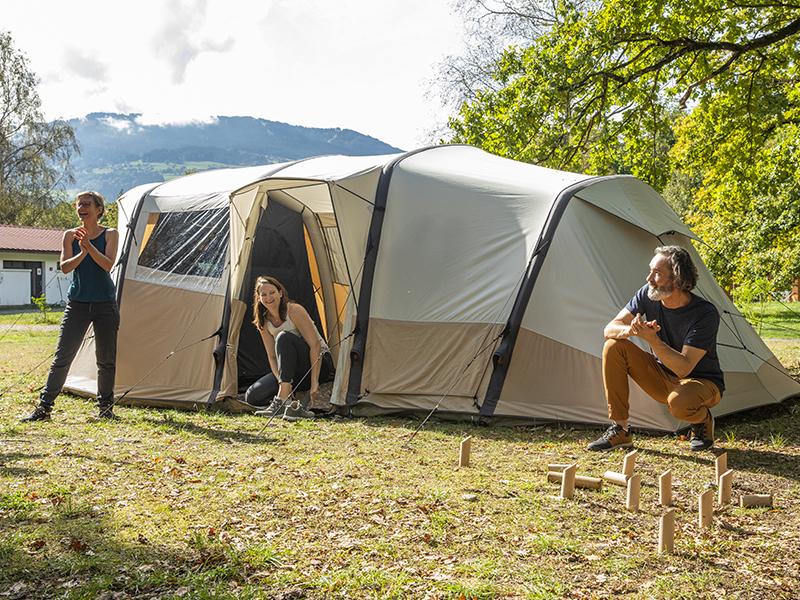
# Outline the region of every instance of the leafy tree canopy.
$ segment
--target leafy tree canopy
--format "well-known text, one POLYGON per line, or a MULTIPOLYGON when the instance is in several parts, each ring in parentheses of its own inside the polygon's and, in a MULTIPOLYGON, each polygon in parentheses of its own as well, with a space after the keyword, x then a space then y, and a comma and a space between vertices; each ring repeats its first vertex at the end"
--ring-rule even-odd
POLYGON ((36 88, 37 80, 29 68, 27 59, 15 49, 10 34, 0 31, 0 222, 21 225, 39 225, 46 211, 57 203, 65 186, 72 182, 69 162, 72 155, 80 151, 71 127, 63 121, 45 122, 40 109, 41 104, 36 88))
POLYGON ((716 249, 700 248, 721 283, 735 285, 755 276, 784 288, 800 268, 795 242, 800 220, 797 209, 798 152, 795 148, 800 112, 797 66, 800 6, 771 0, 751 4, 728 0, 625 0, 546 2, 531 0, 462 0, 460 5, 473 27, 472 45, 462 57, 452 58, 442 67, 445 91, 458 107, 458 115, 449 121, 453 141, 474 144, 497 154, 546 166, 588 173, 628 172, 682 198, 678 210, 701 236, 715 243, 716 249))

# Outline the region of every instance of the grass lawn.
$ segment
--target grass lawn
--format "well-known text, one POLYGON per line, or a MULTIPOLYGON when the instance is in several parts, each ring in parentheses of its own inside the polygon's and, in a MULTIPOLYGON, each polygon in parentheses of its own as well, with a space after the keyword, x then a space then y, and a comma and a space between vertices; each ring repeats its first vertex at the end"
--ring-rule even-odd
POLYGON ((737 306, 763 339, 800 339, 800 302, 765 302, 737 306))
MULTIPOLYGON (((322 419, 264 427, 266 420, 255 416, 121 407, 117 422, 91 422, 94 409, 90 401, 62 394, 50 423, 20 424, 17 418, 33 408, 55 344, 56 331, 13 331, 0 328, 0 494, 0 598, 58 599, 403 599, 708 598, 787 599, 800 597, 800 402, 794 401, 718 420, 714 450, 696 454, 679 437, 637 435, 637 471, 643 477, 639 510, 625 510, 626 489, 606 483, 601 491, 577 488, 573 500, 559 499, 559 485, 546 481, 547 464, 578 462, 580 475, 596 476, 621 469, 624 453, 588 454, 584 446, 601 432, 552 424, 518 429, 432 421, 408 443, 419 421, 400 418, 322 419), (701 530, 698 523, 698 495, 715 487, 714 462, 724 452, 733 474, 733 505, 715 505, 712 524, 701 530), (666 510, 658 504, 658 479, 672 468, 674 507, 677 511, 674 555, 657 553, 659 520, 666 510), (737 501, 744 494, 773 494, 773 507, 740 509, 737 501), (457 467, 459 442, 473 435, 470 467, 457 467)), ((786 342, 776 352, 785 364, 797 365, 800 343, 786 342)))

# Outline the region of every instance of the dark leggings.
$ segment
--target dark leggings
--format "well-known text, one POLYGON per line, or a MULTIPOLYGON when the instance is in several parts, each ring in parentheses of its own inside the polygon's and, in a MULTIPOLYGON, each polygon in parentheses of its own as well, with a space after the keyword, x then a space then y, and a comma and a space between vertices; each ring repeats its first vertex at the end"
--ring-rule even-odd
MULTIPOLYGON (((280 381, 292 383, 292 391, 308 391, 311 386, 311 373, 310 348, 303 338, 291 332, 280 332, 275 339, 275 347, 280 381)), ((245 402, 254 406, 267 406, 278 393, 279 387, 279 381, 271 371, 248 388, 245 395, 245 402)), ((321 364, 319 382, 326 382, 331 374, 331 362, 329 353, 320 358, 321 364)))
POLYGON ((63 314, 56 352, 44 388, 40 394, 40 405, 48 410, 52 409, 56 398, 61 392, 66 380, 70 367, 82 344, 89 326, 93 325, 95 351, 97 370, 97 399, 100 406, 109 406, 114 402, 117 339, 120 317, 116 301, 90 302, 69 301, 63 314))

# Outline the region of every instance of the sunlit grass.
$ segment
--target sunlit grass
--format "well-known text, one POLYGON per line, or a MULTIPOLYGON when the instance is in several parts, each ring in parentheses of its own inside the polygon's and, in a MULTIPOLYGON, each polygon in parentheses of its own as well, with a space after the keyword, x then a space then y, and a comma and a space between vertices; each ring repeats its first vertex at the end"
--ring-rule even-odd
POLYGON ((318 420, 292 424, 280 421, 262 433, 264 420, 251 415, 119 407, 120 422, 93 423, 93 402, 65 395, 58 397, 52 423, 20 424, 16 417, 33 405, 47 366, 26 376, 19 365, 30 365, 32 348, 43 358, 55 342, 54 332, 28 332, 15 343, 2 344, 6 382, 20 381, 0 401, 0 591, 15 589, 29 598, 115 598, 313 599, 624 598, 748 598, 768 580, 770 598, 786 599, 800 596, 794 531, 800 530, 800 403, 794 401, 717 420, 718 444, 712 452, 693 454, 678 437, 637 435, 637 470, 643 478, 640 510, 625 511, 626 488, 607 484, 600 492, 578 488, 572 501, 559 498, 559 486, 546 481, 547 463, 578 462, 580 474, 594 476, 621 468, 624 453, 586 453, 585 446, 599 432, 556 424, 532 427, 484 427, 433 420, 408 443, 420 421, 398 418, 318 420), (714 484, 714 459, 724 451, 734 473, 734 505, 717 507, 710 529, 698 530, 697 497, 714 484), (658 522, 665 509, 657 504, 659 475, 672 468, 677 525, 675 555, 657 553, 658 522), (772 493, 776 504, 770 509, 741 509, 735 502, 744 493, 772 493), (460 440, 473 435, 471 466, 457 466, 460 440))

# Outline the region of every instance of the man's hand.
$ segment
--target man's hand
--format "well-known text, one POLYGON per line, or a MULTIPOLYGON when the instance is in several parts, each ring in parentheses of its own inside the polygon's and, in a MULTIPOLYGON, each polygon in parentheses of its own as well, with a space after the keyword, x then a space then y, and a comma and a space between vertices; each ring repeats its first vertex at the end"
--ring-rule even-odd
POLYGON ((657 337, 657 332, 661 329, 656 320, 647 321, 642 318, 641 314, 637 314, 632 321, 629 327, 629 336, 635 336, 640 337, 649 343, 657 337))

